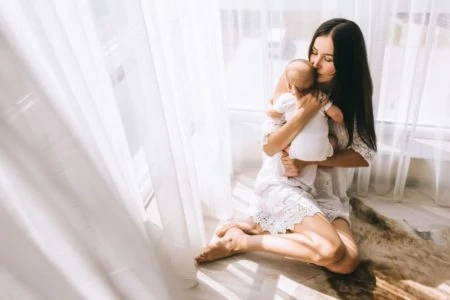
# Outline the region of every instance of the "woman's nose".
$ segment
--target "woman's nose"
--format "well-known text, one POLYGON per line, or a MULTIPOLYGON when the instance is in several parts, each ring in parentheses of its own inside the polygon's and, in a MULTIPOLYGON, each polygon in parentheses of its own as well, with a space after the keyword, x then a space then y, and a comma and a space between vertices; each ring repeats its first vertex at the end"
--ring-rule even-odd
POLYGON ((318 56, 316 56, 312 63, 314 68, 320 68, 320 66, 322 58, 319 54, 318 56))

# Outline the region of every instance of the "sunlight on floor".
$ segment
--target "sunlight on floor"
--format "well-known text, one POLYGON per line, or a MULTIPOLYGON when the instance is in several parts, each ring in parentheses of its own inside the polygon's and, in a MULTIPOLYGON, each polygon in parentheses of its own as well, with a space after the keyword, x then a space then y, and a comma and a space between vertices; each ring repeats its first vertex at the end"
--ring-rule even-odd
POLYGON ((204 273, 204 272, 199 271, 201 272, 198 272, 198 279, 202 282, 209 286, 211 288, 216 291, 221 295, 225 297, 225 299, 242 299, 237 295, 220 283, 204 273))
MULTIPOLYGON (((254 282, 254 278, 251 277, 245 273, 235 266, 230 264, 226 268, 229 272, 241 280, 245 283, 249 285, 252 285, 254 282)), ((254 275, 253 273, 252 275, 254 275)))
POLYGON ((437 299, 446 299, 447 295, 445 295, 445 292, 440 292, 441 288, 437 288, 440 290, 436 290, 436 289, 419 283, 411 280, 402 280, 400 281, 413 289, 424 294, 425 295, 433 297, 437 299))

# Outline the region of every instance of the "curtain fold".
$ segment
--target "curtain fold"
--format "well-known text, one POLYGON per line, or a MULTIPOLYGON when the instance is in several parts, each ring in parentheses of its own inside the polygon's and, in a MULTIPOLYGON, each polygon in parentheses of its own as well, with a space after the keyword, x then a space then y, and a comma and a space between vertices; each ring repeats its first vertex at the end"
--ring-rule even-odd
POLYGON ((190 174, 191 184, 197 187, 198 196, 202 203, 204 213, 223 219, 231 218, 231 209, 228 203, 230 196, 231 159, 226 109, 224 98, 223 65, 221 58, 220 31, 220 26, 216 1, 208 1, 198 0, 193 2, 175 1, 154 1, 148 8, 143 10, 149 15, 146 19, 148 23, 151 49, 154 56, 155 68, 161 93, 162 104, 167 112, 172 112, 172 117, 180 120, 179 126, 184 139, 169 134, 174 142, 185 140, 188 144, 181 147, 174 147, 174 151, 180 151, 177 157, 191 164, 190 170, 195 170, 195 174, 190 174), (191 155, 187 160, 182 156, 191 155))
MULTIPOLYGON (((170 298, 166 283, 157 274, 161 273, 155 253, 148 239, 137 205, 132 205, 123 199, 136 199, 132 186, 127 186, 123 180, 126 174, 118 164, 108 165, 109 161, 120 161, 112 149, 99 147, 99 143, 108 139, 104 132, 95 132, 94 127, 87 120, 93 121, 99 115, 85 114, 80 119, 80 103, 69 102, 73 97, 67 75, 46 60, 53 57, 51 38, 47 35, 46 40, 39 44, 27 39, 27 33, 32 37, 39 23, 29 24, 41 17, 51 18, 54 7, 41 5, 40 17, 31 13, 31 4, 28 11, 18 6, 2 10, 1 53, 1 134, 2 138, 1 157, 1 192, 2 235, 5 241, 1 251, 2 277, 2 296, 16 298, 19 294, 21 299, 51 299, 55 298, 72 299, 122 299, 131 297, 155 299, 166 299, 170 298), (29 51, 42 54, 35 62, 29 51), (64 105, 69 103, 74 112, 70 113, 64 105), (31 30, 24 33, 20 32, 25 28, 31 30)), ((79 83, 78 88, 85 90, 87 86, 79 83)), ((67 56, 66 60, 70 61, 70 53, 64 52, 67 56)))

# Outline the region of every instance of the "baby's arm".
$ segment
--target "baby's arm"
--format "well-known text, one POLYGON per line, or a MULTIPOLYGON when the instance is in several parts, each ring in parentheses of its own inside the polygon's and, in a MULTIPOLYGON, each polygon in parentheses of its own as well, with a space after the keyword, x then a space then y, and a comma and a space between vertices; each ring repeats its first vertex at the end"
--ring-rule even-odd
POLYGON ((267 110, 266 112, 269 117, 274 118, 279 118, 284 114, 280 112, 276 111, 273 106, 270 106, 267 110))
POLYGON ((335 105, 331 105, 325 112, 327 116, 328 116, 334 121, 338 123, 343 123, 344 119, 343 114, 340 108, 335 105))
POLYGON ((272 103, 266 111, 267 115, 268 115, 272 118, 279 118, 283 116, 287 108, 295 102, 295 98, 294 98, 288 94, 283 94, 278 97, 273 99, 272 103))

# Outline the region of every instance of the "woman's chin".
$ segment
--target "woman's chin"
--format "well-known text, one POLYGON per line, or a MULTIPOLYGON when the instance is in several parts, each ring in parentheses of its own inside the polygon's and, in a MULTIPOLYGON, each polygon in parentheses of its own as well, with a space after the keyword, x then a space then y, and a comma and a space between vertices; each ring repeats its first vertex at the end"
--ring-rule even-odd
POLYGON ((320 76, 320 74, 317 78, 317 82, 321 83, 325 83, 330 81, 332 80, 332 76, 331 78, 328 76, 320 76))

